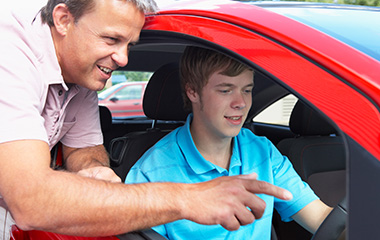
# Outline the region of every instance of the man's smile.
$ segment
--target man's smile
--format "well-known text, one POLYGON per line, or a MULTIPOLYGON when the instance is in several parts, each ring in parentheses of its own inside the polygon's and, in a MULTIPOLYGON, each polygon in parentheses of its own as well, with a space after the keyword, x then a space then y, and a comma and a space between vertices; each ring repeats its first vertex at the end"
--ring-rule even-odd
POLYGON ((113 70, 112 69, 100 66, 98 66, 99 69, 106 74, 109 74, 113 72, 113 70))

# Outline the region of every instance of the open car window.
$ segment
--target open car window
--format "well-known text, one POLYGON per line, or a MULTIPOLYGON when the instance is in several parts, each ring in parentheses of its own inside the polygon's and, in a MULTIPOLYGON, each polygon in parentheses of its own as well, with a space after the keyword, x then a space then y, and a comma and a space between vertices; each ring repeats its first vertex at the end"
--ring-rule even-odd
POLYGON ((261 123, 278 125, 289 126, 289 121, 291 113, 298 99, 294 95, 290 94, 280 99, 269 106, 255 117, 253 120, 255 122, 261 123))
POLYGON ((117 119, 124 119, 145 116, 142 108, 142 104, 145 88, 148 81, 152 74, 152 72, 148 71, 132 71, 116 70, 111 77, 107 82, 106 86, 103 90, 98 93, 99 104, 107 107, 111 112, 112 118, 117 119))

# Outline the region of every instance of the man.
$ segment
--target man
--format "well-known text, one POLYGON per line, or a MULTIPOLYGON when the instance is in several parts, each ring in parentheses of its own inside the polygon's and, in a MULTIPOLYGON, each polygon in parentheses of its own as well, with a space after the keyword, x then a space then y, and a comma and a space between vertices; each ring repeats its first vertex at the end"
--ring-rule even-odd
POLYGON ((331 210, 328 206, 321 202, 306 183, 302 182, 287 158, 282 156, 274 146, 265 138, 254 135, 250 130, 242 128, 252 103, 253 71, 243 64, 214 51, 197 47, 187 47, 183 55, 180 66, 182 88, 186 107, 191 107, 192 111, 184 126, 178 128, 166 136, 144 154, 131 170, 127 176, 126 182, 131 183, 171 181, 169 182, 194 183, 208 181, 217 177, 256 173, 259 179, 276 185, 289 190, 293 195, 293 199, 289 201, 284 201, 268 195, 259 195, 266 203, 267 208, 262 218, 249 225, 242 227, 237 231, 229 231, 218 225, 206 226, 185 220, 178 221, 159 226, 153 229, 169 239, 270 239, 272 214, 274 206, 285 221, 295 220, 311 232, 315 231, 331 210))
POLYGON ((221 224, 228 229, 236 229, 241 225, 250 223, 262 215, 265 207, 263 201, 252 193, 263 193, 286 199, 292 197, 287 191, 256 180, 254 176, 222 178, 200 184, 176 184, 168 183, 129 185, 120 184, 120 180, 109 167, 108 156, 103 147, 99 121, 96 91, 104 87, 113 70, 127 64, 129 48, 137 42, 145 19, 143 13, 156 11, 156 4, 151 0, 49 0, 45 7, 35 6, 27 0, 18 0, 3 6, 0 11, 0 108, 2 114, 0 118, 0 186, 3 239, 8 239, 9 227, 13 220, 23 230, 35 229, 73 235, 90 236, 113 235, 144 228, 184 218, 203 224, 221 224), (55 171, 50 168, 50 149, 59 142, 62 142, 65 171, 55 171), (201 190, 205 188, 210 190, 206 196, 201 190), (251 207, 252 213, 248 211, 245 206, 251 207), (225 197, 215 201, 221 194, 225 197))

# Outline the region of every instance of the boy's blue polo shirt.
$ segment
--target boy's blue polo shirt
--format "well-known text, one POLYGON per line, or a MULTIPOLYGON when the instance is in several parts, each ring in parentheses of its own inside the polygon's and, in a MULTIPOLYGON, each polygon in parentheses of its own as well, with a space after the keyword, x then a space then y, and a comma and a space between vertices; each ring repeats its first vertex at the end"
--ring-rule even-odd
POLYGON ((140 160, 132 167, 126 178, 126 183, 159 182, 197 183, 207 181, 218 177, 254 173, 258 173, 258 180, 265 181, 288 190, 293 194, 293 199, 289 201, 283 201, 267 195, 258 194, 266 203, 267 208, 262 218, 249 225, 243 226, 237 231, 228 231, 219 225, 205 226, 186 220, 181 220, 152 228, 167 238, 180 240, 187 239, 191 240, 218 239, 270 239, 272 214, 274 206, 284 221, 290 221, 292 216, 312 201, 318 198, 306 183, 301 180, 286 157, 282 156, 279 152, 267 138, 254 135, 250 130, 243 128, 237 136, 233 139, 234 143, 233 151, 230 163, 229 171, 214 164, 204 159, 197 149, 191 137, 190 126, 192 115, 190 115, 185 125, 174 130, 158 142, 142 156, 140 160))

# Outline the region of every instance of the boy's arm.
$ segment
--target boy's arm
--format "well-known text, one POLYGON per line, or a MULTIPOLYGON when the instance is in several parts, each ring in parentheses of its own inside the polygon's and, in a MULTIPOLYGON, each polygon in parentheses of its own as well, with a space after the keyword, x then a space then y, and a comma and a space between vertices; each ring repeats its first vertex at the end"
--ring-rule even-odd
POLYGON ((332 210, 333 209, 322 202, 322 201, 318 199, 313 201, 307 205, 294 215, 292 217, 295 221, 308 231, 314 234, 324 220, 332 210))
MULTIPOLYGON (((303 227, 310 232, 314 234, 325 219, 330 213, 333 209, 322 202, 322 201, 318 199, 310 203, 293 216, 292 217, 295 221, 303 227)), ((343 240, 346 239, 345 234, 346 236, 345 229, 341 235, 340 234, 339 240, 343 240)))

